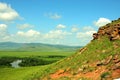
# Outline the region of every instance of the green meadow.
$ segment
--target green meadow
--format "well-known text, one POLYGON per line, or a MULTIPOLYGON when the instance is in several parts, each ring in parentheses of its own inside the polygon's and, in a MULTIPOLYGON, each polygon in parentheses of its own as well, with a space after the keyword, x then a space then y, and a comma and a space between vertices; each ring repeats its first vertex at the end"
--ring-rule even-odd
POLYGON ((38 78, 42 75, 44 74, 45 70, 47 70, 49 66, 50 66, 57 62, 58 61, 75 53, 77 49, 81 48, 80 47, 68 46, 57 45, 53 45, 37 43, 38 44, 34 43, 29 43, 31 44, 23 43, 25 44, 19 43, 6 42, 4 43, 0 43, 0 80, 31 80, 38 77, 38 78), (21 67, 17 68, 13 68, 11 65, 12 61, 13 62, 18 60, 22 60, 21 64, 20 62, 19 65, 21 67))
POLYGON ((33 78, 34 78, 37 73, 41 74, 44 72, 41 72, 45 70, 47 66, 35 66, 33 67, 28 67, 14 68, 2 68, 1 66, 0 71, 0 80, 29 80, 33 78))
POLYGON ((62 51, 48 52, 31 52, 25 51, 27 52, 22 51, 18 52, 19 51, 0 51, 0 57, 8 56, 9 57, 25 57, 38 56, 47 56, 56 55, 60 56, 58 55, 63 56, 68 56, 74 53, 74 51, 69 51, 71 52, 66 51, 62 51))
MULTIPOLYGON (((1 66, 0 69, 0 80, 32 80, 35 76, 35 79, 38 75, 38 77, 44 73, 44 70, 53 63, 60 60, 73 54, 75 52, 73 51, 69 51, 71 52, 65 51, 61 51, 47 52, 48 51, 44 52, 37 52, 21 51, 0 51, 0 59, 4 58, 3 59, 5 60, 1 61, 3 60, 0 61, 3 62, 5 65, 5 66, 1 66), (20 58, 24 58, 22 59, 26 58, 24 59, 29 58, 26 60, 30 59, 29 60, 32 58, 35 59, 33 58, 37 59, 36 58, 39 60, 39 59, 41 60, 42 58, 44 64, 45 62, 46 61, 50 62, 48 65, 46 62, 46 65, 42 65, 32 66, 31 65, 25 66, 18 68, 13 68, 10 66, 8 66, 7 67, 5 62, 8 60, 8 61, 12 61, 20 58)), ((32 64, 31 61, 30 63, 32 64)))

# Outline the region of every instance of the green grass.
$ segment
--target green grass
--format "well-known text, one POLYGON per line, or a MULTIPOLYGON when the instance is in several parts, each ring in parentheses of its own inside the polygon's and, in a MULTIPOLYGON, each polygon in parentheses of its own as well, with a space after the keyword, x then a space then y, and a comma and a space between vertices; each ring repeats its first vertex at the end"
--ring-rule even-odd
POLYGON ((16 68, 17 69, 13 68, 2 68, 1 66, 0 71, 0 80, 29 80, 35 77, 35 74, 39 74, 37 73, 41 74, 44 72, 41 72, 45 70, 47 66, 36 66, 34 67, 30 67, 16 68))
POLYGON ((101 77, 102 79, 105 78, 111 74, 109 72, 105 72, 101 74, 101 77))
MULTIPOLYGON (((34 78, 39 78, 39 76, 40 76, 45 73, 43 72, 48 69, 46 68, 52 65, 50 64, 51 65, 41 66, 25 67, 18 68, 14 68, 6 67, 8 68, 4 67, 0 67, 0 80, 32 80, 34 78)), ((50 61, 55 60, 59 60, 63 58, 56 58, 58 57, 52 58, 46 57, 49 56, 69 56, 73 54, 74 52, 75 51, 71 52, 62 51, 64 52, 61 51, 57 52, 58 51, 54 52, 25 52, 9 51, 0 51, 0 57, 16 57, 20 58, 29 57, 39 57, 39 55, 41 59, 50 61)))
POLYGON ((58 55, 63 56, 68 56, 74 53, 74 51, 68 52, 64 52, 60 51, 56 52, 24 52, 10 51, 0 51, 0 57, 8 56, 9 57, 25 57, 38 56, 45 56, 56 55, 60 56, 58 55))
MULTIPOLYGON (((53 48, 48 47, 51 49, 45 48, 42 49, 42 48, 34 50, 33 50, 29 48, 24 48, 28 50, 12 50, 14 51, 10 50, 12 51, 8 50, 4 50, 6 51, 2 50, 0 52, 0 58, 3 57, 9 57, 24 58, 28 57, 28 58, 30 57, 31 58, 35 57, 33 58, 38 58, 49 61, 53 61, 55 60, 57 61, 65 57, 59 58, 61 57, 55 57, 53 58, 48 56, 64 56, 66 57, 71 55, 75 52, 75 48, 73 51, 68 48, 68 49, 67 51, 65 47, 65 51, 64 48, 60 47, 62 48, 59 50, 53 47, 53 48), (37 50, 39 51, 36 51, 37 50)), ((51 64, 49 65, 41 66, 24 67, 19 68, 15 69, 17 68, 4 67, 0 66, 0 80, 32 80, 34 78, 39 78, 39 76, 40 76, 47 70, 49 66, 51 66, 51 64)))

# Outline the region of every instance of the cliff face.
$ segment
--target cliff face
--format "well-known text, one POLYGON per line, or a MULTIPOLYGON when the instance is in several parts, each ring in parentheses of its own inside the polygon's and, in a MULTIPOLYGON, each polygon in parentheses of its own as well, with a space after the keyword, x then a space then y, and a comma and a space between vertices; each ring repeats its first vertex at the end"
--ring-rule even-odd
POLYGON ((92 40, 98 39, 102 38, 100 37, 106 35, 110 40, 114 40, 119 39, 120 41, 120 18, 117 20, 112 21, 112 23, 110 23, 104 26, 99 28, 98 32, 93 34, 93 38, 95 38, 92 40))

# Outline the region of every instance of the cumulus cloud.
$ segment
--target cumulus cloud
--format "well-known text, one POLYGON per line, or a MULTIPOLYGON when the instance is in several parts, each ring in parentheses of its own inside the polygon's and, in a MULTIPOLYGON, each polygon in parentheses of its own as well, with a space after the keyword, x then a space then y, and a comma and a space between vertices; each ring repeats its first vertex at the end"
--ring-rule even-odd
POLYGON ((72 32, 76 32, 80 29, 78 27, 74 26, 73 26, 71 30, 72 32))
POLYGON ((77 34, 77 38, 84 39, 88 39, 92 38, 93 33, 96 33, 96 31, 89 31, 85 32, 78 32, 77 34))
POLYGON ((12 41, 13 42, 27 43, 31 42, 29 43, 34 42, 36 42, 40 37, 40 32, 36 31, 31 29, 32 30, 25 31, 27 32, 19 31, 18 32, 14 34, 10 34, 10 32, 8 35, 8 33, 2 36, 0 34, 0 42, 12 41))
POLYGON ((53 39, 63 39, 65 36, 70 35, 72 34, 70 33, 65 31, 59 30, 51 30, 53 31, 49 31, 46 35, 45 33, 44 38, 53 39))
POLYGON ((55 27, 58 29, 62 29, 67 27, 66 26, 61 24, 59 24, 55 27))
POLYGON ((7 35, 2 38, 4 41, 8 41, 10 39, 10 35, 7 35))
POLYGON ((14 20, 21 17, 19 15, 12 7, 11 9, 11 6, 5 3, 1 3, 0 1, 0 20, 3 21, 10 21, 14 20))
POLYGON ((50 18, 53 19, 60 19, 61 17, 61 16, 57 14, 54 14, 50 15, 50 18))
POLYGON ((15 36, 14 34, 12 37, 12 41, 17 42, 28 42, 26 43, 31 42, 39 42, 51 44, 59 44, 57 43, 62 42, 61 39, 65 39, 67 36, 71 35, 71 33, 61 30, 52 30, 46 33, 40 33, 39 31, 33 30, 32 29, 25 32, 21 31, 19 31, 17 32, 15 36))
POLYGON ((5 24, 0 24, 0 38, 2 38, 7 35, 7 25, 5 24))
POLYGON ((0 41, 3 41, 1 42, 5 41, 9 41, 11 35, 8 33, 7 29, 7 25, 5 24, 0 24, 0 41))
POLYGON ((99 18, 98 20, 94 22, 95 26, 101 27, 102 26, 106 25, 106 24, 111 22, 112 21, 106 18, 99 18))
POLYGON ((49 14, 45 14, 45 16, 49 17, 49 18, 57 20, 58 19, 62 18, 62 16, 56 13, 47 13, 49 14))
POLYGON ((94 31, 94 28, 90 26, 86 26, 82 28, 84 29, 82 30, 87 31, 94 31))
POLYGON ((87 27, 83 27, 83 31, 82 32, 78 32, 76 35, 76 37, 80 40, 81 44, 80 42, 81 45, 86 45, 86 43, 90 42, 91 39, 92 41, 93 36, 92 38, 93 33, 94 33, 98 32, 94 30, 95 29, 89 26, 87 27))
POLYGON ((40 32, 36 31, 31 29, 32 30, 26 31, 28 32, 19 31, 18 30, 17 35, 24 37, 35 37, 40 35, 40 32))
MULTIPOLYGON (((42 33, 38 31, 32 29, 25 31, 20 30, 14 34, 8 33, 7 29, 7 25, 5 24, 0 24, 0 40, 1 42, 4 41, 20 42, 24 43, 23 42, 27 43, 31 42, 29 43, 33 42, 31 43, 38 42, 52 44, 57 44, 72 45, 84 45, 89 42, 92 38, 92 34, 96 32, 97 31, 93 30, 95 29, 89 26, 81 28, 81 32, 78 32, 78 30, 73 30, 77 33, 73 33, 70 31, 66 31, 63 29, 61 29, 61 27, 58 29, 52 30, 46 33, 42 33)), ((75 27, 75 28, 79 29, 76 27, 75 27)))
POLYGON ((7 25, 5 24, 0 24, 0 31, 6 31, 7 27, 7 25))
POLYGON ((33 28, 34 26, 35 25, 31 25, 27 23, 23 24, 18 24, 17 27, 18 29, 23 30, 29 28, 33 28))

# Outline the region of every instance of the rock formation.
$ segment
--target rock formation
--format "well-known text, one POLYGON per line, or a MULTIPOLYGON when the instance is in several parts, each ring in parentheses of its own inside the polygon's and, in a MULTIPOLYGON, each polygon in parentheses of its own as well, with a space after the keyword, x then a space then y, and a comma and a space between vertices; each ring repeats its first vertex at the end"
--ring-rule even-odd
POLYGON ((114 40, 119 39, 120 41, 120 21, 119 23, 120 19, 120 18, 117 20, 112 21, 112 24, 110 24, 110 23, 104 26, 99 28, 98 32, 93 34, 93 40, 98 39, 99 39, 103 36, 106 35, 110 40, 114 40))

